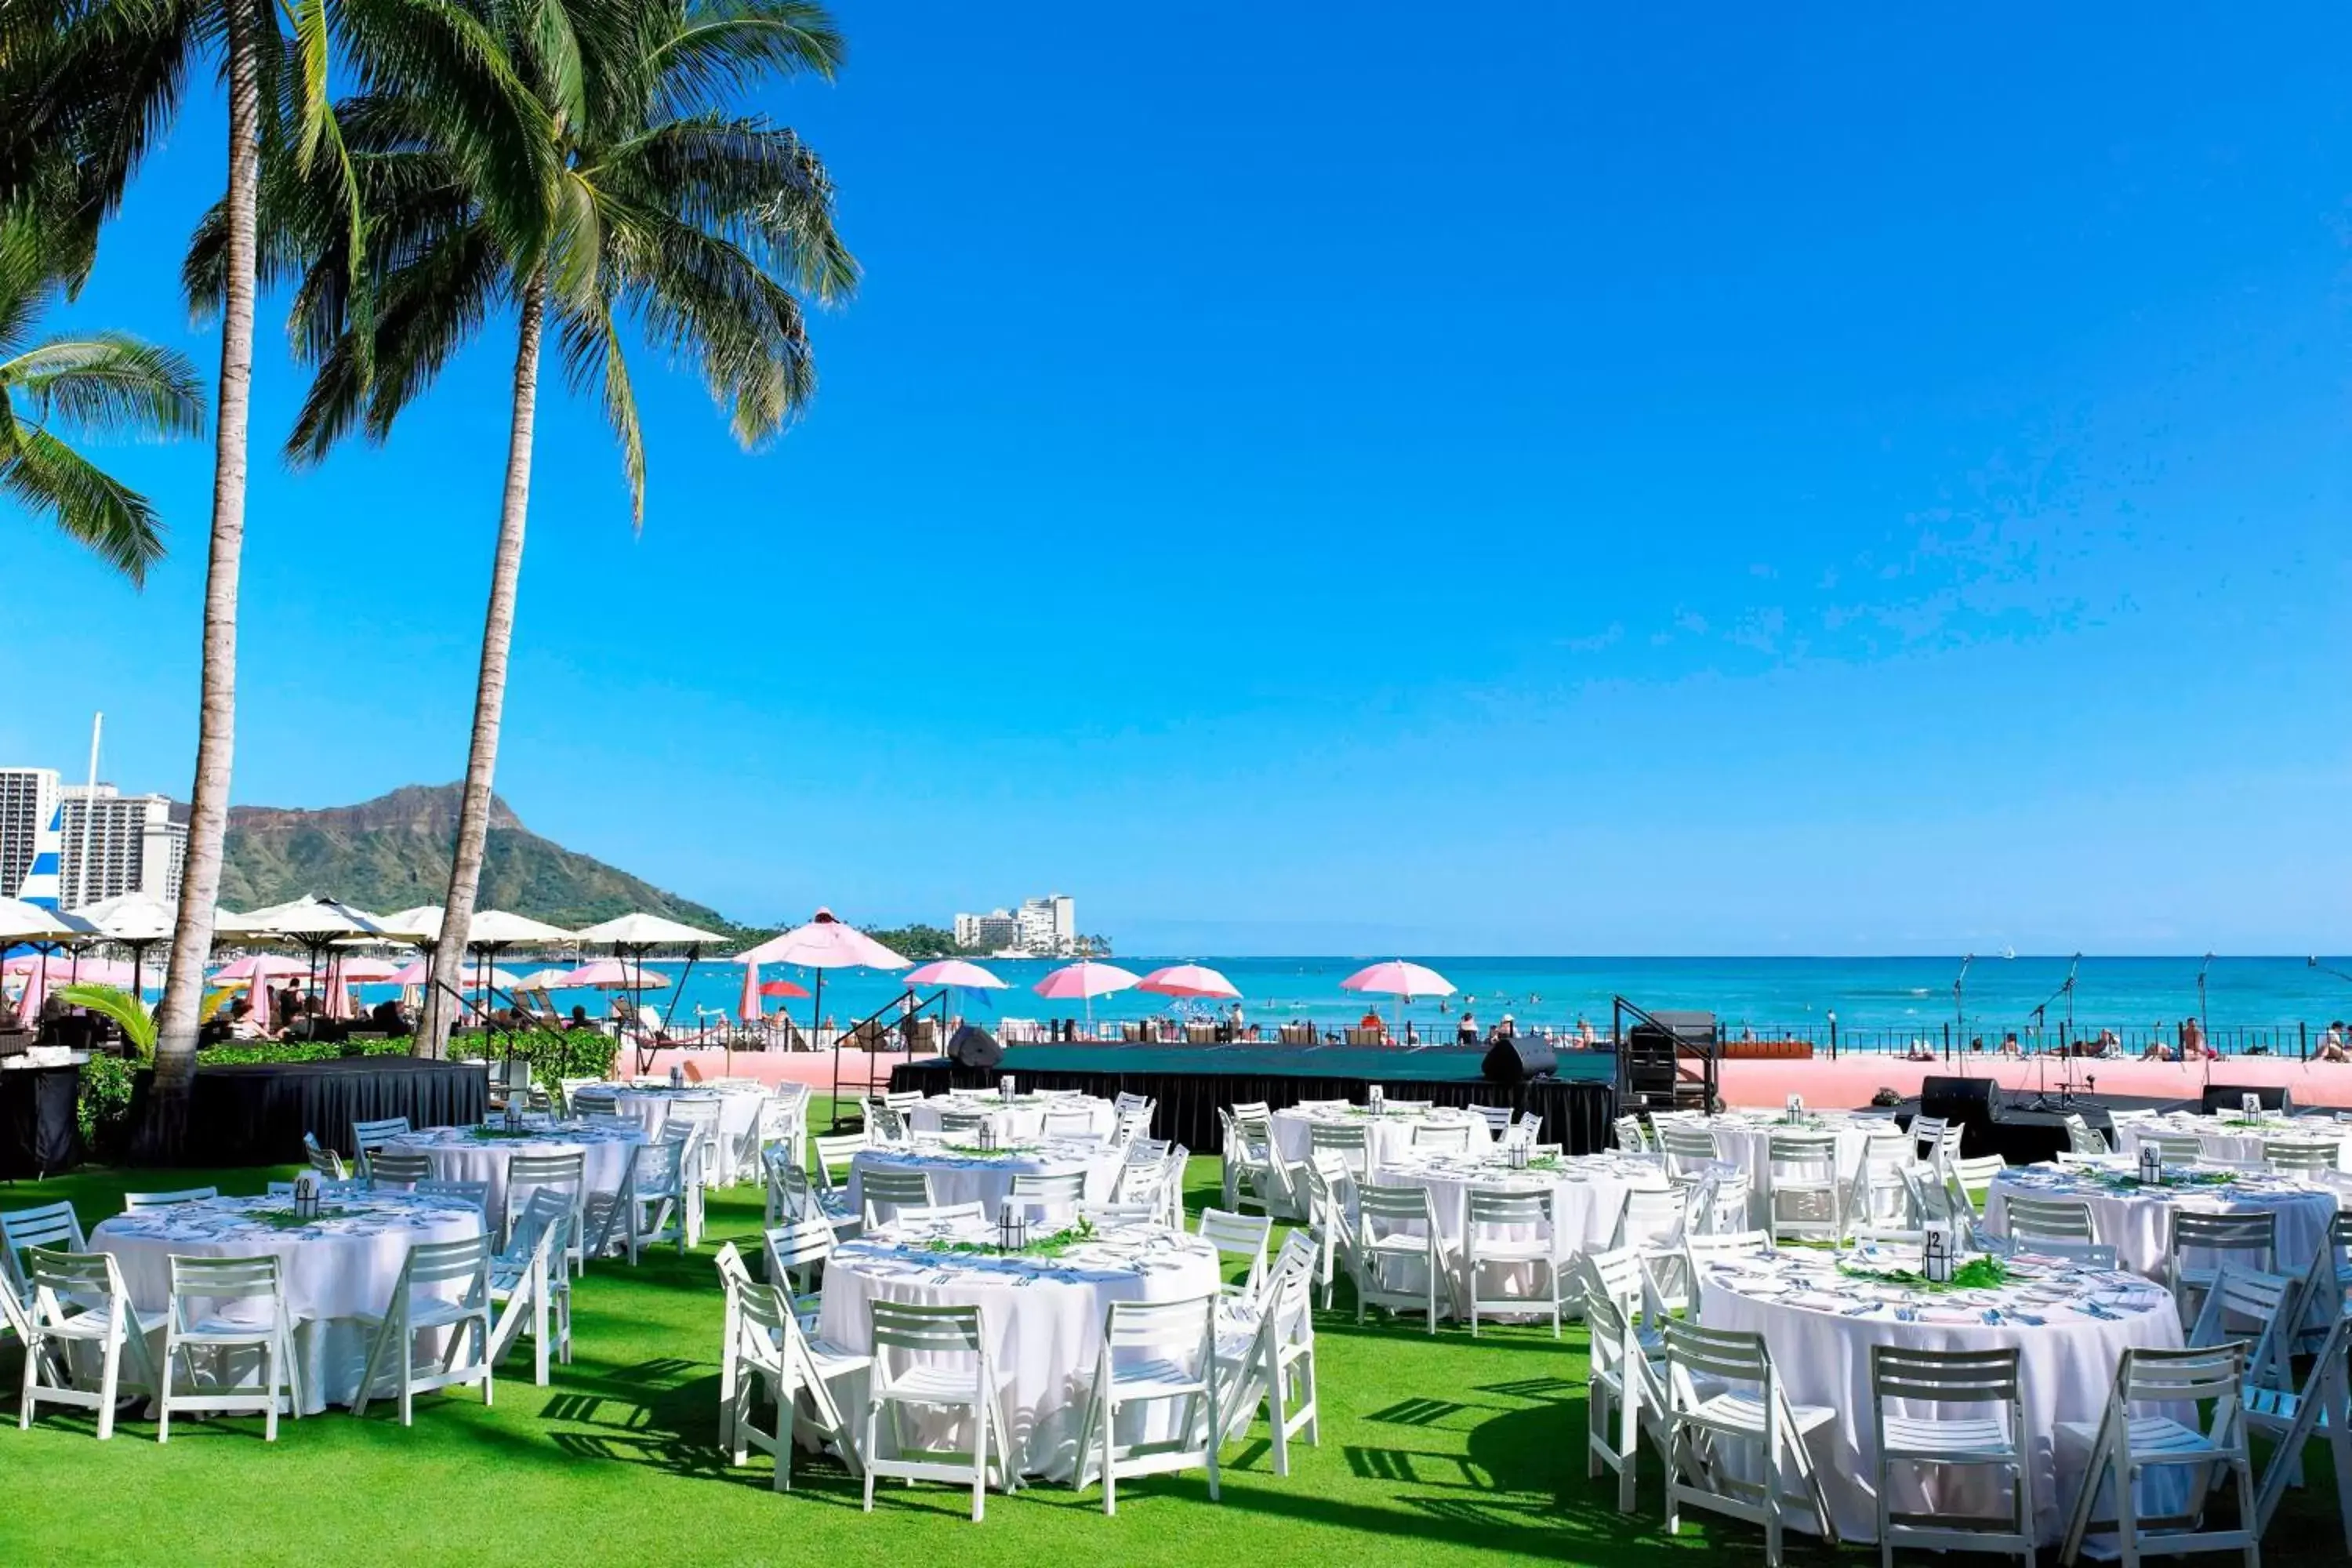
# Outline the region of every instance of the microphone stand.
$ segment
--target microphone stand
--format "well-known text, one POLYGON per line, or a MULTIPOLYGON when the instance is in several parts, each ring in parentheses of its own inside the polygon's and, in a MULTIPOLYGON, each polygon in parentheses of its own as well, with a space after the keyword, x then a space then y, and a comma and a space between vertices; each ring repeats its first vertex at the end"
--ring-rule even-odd
POLYGON ((2039 1110, 2065 1110, 2074 1107, 2072 1047, 2069 1037, 2074 1030, 2073 998, 2081 955, 2078 952, 2070 963, 2069 973, 2059 989, 2033 1010, 2035 1037, 2039 1048, 2049 1005, 2063 999, 2066 1003, 2067 1016, 2061 1027, 2061 1048, 2066 1058, 2062 1064, 2062 1089, 2054 1105, 2047 1091, 2047 1055, 2042 1054, 2038 1079, 2037 1098, 2032 1109, 2039 1110))
POLYGON ((1959 1053, 1962 1074, 1966 1074, 1969 1053, 1964 1005, 1964 987, 1966 976, 1973 961, 1973 953, 1964 955, 1954 983, 1955 1012, 1955 1047, 1959 1053))

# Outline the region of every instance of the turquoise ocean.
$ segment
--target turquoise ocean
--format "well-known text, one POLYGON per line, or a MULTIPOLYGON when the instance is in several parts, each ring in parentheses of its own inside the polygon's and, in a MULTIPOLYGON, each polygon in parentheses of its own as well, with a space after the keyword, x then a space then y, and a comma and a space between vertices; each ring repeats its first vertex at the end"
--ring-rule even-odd
MULTIPOLYGON (((1571 1028, 1581 1018, 1605 1036, 1617 995, 1649 1008, 1713 1011, 1731 1037, 1801 1037, 1826 1044, 1833 1014, 1842 1049, 1904 1049, 1912 1040, 1983 1037, 1989 1047, 2012 1029, 2030 1041, 2037 1022, 2053 1041, 2071 1003, 2074 1033, 2115 1028, 2135 1048, 2155 1030, 2169 1039, 2181 1020, 2199 1016, 2200 957, 1977 957, 1956 1000, 1958 957, 1808 958, 1697 958, 1450 957, 1423 960, 1458 987, 1452 998, 1413 1000, 1404 1013, 1426 1039, 1451 1034, 1466 1009, 1483 1028, 1508 1012, 1519 1025, 1571 1028)), ((2203 1008, 2209 1030, 2224 1049, 2296 1050, 2299 1026, 2315 1038, 2329 1021, 2352 1015, 2352 959, 2280 957, 2216 957, 2207 970, 2203 1008)), ((1120 957, 1113 962, 1140 974, 1163 963, 1199 962, 1220 970, 1239 988, 1246 1018, 1265 1026, 1296 1020, 1334 1028, 1360 1018, 1369 999, 1339 990, 1339 981, 1370 961, 1368 957, 1120 957)), ((731 963, 651 963, 674 984, 647 996, 683 1027, 739 1005, 743 971, 731 963)), ((957 992, 954 1009, 976 1020, 1084 1016, 1078 1005, 1045 1003, 1029 989, 1056 963, 1044 960, 987 961, 985 965, 1008 984, 1002 992, 957 992)), ((893 1004, 904 987, 886 973, 834 970, 824 976, 824 1013, 844 1026, 893 1004)), ((1092 1016, 1117 1022, 1202 1008, 1133 991, 1096 999, 1092 1016)), ((601 1010, 605 999, 594 993, 557 993, 558 1005, 601 1010)), ((761 976, 813 985, 814 974, 771 966, 761 976)), ((766 1002, 808 1021, 810 1001, 766 1002)), ((1383 1018, 1396 1017, 1393 999, 1377 999, 1383 1018)))

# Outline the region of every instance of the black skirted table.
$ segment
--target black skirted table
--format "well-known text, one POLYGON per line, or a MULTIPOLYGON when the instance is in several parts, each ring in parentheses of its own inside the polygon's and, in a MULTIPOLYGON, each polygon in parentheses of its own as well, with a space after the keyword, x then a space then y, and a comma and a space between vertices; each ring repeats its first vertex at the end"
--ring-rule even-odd
MULTIPOLYGON (((298 1163, 304 1159, 303 1134, 314 1133, 321 1143, 352 1156, 352 1122, 406 1116, 413 1127, 463 1125, 481 1121, 488 1108, 488 1077, 481 1064, 429 1060, 380 1054, 310 1062, 197 1067, 192 1089, 183 1163, 192 1165, 298 1163)), ((135 1083, 133 1118, 143 1116, 152 1073, 142 1070, 135 1083)))
POLYGON ((0 1179, 35 1179, 79 1165, 83 1156, 77 1113, 80 1069, 78 1064, 31 1067, 22 1066, 0 1069, 0 1179))
POLYGON ((1024 1088, 1079 1090, 1108 1099, 1121 1092, 1140 1093, 1158 1102, 1152 1132, 1205 1154, 1221 1149, 1220 1107, 1261 1100, 1276 1110, 1309 1099, 1367 1100, 1370 1085, 1380 1082, 1392 1098, 1426 1100, 1442 1106, 1505 1105, 1542 1118, 1542 1141, 1559 1143, 1571 1154, 1606 1149, 1614 1110, 1613 1057, 1562 1055, 1562 1077, 1507 1086, 1484 1080, 1481 1050, 1314 1047, 1055 1044, 1005 1047, 1000 1067, 969 1069, 939 1057, 896 1066, 889 1080, 893 1091, 992 1088, 1008 1073, 1024 1088))

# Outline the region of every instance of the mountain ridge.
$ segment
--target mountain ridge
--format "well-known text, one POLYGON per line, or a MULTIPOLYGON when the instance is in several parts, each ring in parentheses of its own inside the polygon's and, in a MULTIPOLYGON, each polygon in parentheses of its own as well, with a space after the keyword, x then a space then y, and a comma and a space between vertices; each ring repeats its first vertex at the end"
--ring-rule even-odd
MULTIPOLYGON (((440 786, 410 784, 354 805, 311 809, 257 805, 232 806, 219 900, 232 909, 255 909, 317 892, 377 912, 443 901, 463 786, 455 783, 440 786)), ((718 911, 530 831, 505 801, 494 796, 477 907, 502 909, 572 928, 639 910, 699 926, 725 928, 732 923, 718 911)))

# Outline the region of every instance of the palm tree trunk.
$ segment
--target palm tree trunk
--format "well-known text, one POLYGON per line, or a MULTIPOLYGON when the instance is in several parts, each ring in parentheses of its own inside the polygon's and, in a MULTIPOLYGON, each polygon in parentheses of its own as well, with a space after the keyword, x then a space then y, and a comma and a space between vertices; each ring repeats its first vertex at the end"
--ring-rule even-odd
POLYGON ((530 278, 522 292, 504 495, 480 658, 472 734, 440 941, 436 949, 416 1046, 418 1055, 445 1055, 482 868, 527 520, 539 363, 545 306, 544 271, 530 278))
POLYGON ((155 1074, 148 1116, 139 1133, 141 1151, 150 1161, 175 1156, 184 1134, 188 1095, 194 1074, 204 972, 209 955, 224 856, 234 740, 237 607, 247 472, 247 433, 255 317, 259 112, 257 45, 244 5, 226 0, 228 121, 226 269, 215 439, 215 471, 203 626, 199 732, 183 878, 166 982, 159 1010, 155 1074))

